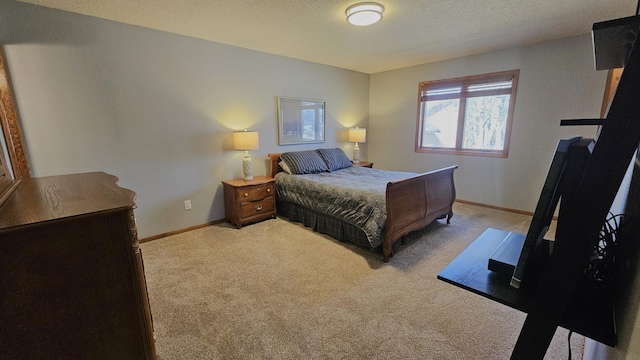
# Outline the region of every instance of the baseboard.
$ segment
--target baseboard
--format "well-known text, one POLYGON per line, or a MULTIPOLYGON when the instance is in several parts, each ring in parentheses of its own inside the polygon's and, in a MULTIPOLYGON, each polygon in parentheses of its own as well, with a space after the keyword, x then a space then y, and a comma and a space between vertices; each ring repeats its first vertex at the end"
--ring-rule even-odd
MULTIPOLYGON (((515 209, 496 206, 487 204, 479 203, 471 201, 456 199, 455 201, 460 203, 472 205, 482 207, 505 211, 515 213, 532 216, 535 214, 533 212, 515 209)), ((557 221, 559 216, 555 215, 554 215, 552 219, 557 221)))
POLYGON ((482 207, 498 210, 504 211, 521 214, 526 215, 533 216, 533 212, 515 209, 497 206, 470 201, 458 199, 454 201, 464 204, 472 205, 482 207))
POLYGON ((219 219, 202 224, 193 226, 186 228, 168 232, 140 239, 139 240, 140 243, 148 242, 154 240, 155 240, 169 236, 175 235, 204 227, 213 225, 225 222, 227 219, 219 219))

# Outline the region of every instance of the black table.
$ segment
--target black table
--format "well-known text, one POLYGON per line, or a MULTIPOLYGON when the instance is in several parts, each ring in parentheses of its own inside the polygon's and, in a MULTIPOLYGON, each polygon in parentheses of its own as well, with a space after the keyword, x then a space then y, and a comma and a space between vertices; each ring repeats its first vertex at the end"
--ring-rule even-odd
MULTIPOLYGON (((536 290, 535 284, 523 283, 519 289, 510 286, 510 277, 488 270, 488 260, 491 255, 510 232, 489 228, 460 254, 438 275, 439 279, 515 309, 528 313, 536 290)), ((560 326, 610 346, 616 346, 616 337, 613 302, 606 291, 600 291, 596 288, 585 284, 576 290, 571 303, 564 314, 560 326)))

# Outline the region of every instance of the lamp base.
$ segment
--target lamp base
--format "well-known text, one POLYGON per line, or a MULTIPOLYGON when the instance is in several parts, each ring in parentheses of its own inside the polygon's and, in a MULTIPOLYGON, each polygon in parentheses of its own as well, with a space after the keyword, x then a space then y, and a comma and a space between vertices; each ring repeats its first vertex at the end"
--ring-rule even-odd
POLYGON ((243 180, 248 181, 253 180, 252 169, 252 161, 248 153, 248 151, 245 151, 245 156, 243 160, 243 180))
POLYGON ((358 164, 360 161, 360 150, 357 142, 355 145, 353 151, 353 162, 354 164, 358 164))

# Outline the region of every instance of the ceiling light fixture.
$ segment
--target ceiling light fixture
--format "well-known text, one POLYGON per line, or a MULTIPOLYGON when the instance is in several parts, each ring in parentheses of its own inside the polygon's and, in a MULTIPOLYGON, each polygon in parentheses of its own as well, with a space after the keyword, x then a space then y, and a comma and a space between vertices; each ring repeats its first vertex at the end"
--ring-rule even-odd
POLYGON ((359 26, 365 26, 374 24, 378 22, 382 19, 383 15, 384 7, 380 4, 372 2, 365 2, 361 3, 358 3, 351 6, 346 9, 346 13, 348 22, 354 25, 359 26))

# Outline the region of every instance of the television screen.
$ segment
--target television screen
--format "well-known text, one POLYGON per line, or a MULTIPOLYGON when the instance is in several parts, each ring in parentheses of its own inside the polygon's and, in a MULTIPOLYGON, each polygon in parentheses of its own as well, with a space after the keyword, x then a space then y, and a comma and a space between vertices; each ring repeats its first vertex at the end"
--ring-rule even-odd
POLYGON ((568 152, 570 146, 582 140, 582 136, 570 137, 572 138, 561 139, 558 144, 553 158, 544 184, 529 228, 525 238, 524 243, 510 282, 512 287, 519 288, 522 282, 527 269, 527 265, 529 265, 536 250, 542 242, 551 222, 560 197, 560 183, 565 167, 568 152))

